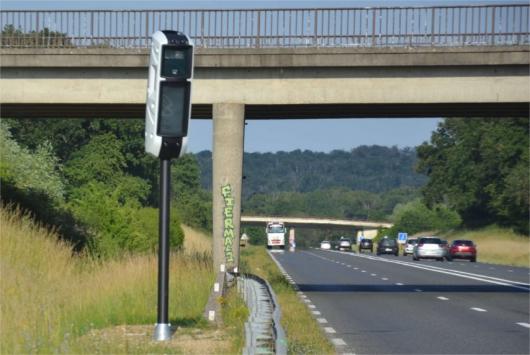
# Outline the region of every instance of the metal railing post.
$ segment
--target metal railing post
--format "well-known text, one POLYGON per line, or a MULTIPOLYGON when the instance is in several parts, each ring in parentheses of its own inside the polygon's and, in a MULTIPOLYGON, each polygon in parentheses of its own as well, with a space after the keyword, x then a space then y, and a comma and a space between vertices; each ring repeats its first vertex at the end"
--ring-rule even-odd
POLYGON ((495 44, 495 17, 496 7, 493 7, 492 10, 492 17, 491 34, 491 41, 490 39, 491 45, 493 45, 495 44))
POLYGON ((256 47, 259 48, 260 48, 260 42, 261 24, 261 17, 262 11, 258 11, 257 24, 257 30, 256 47))
POLYGON ((314 46, 318 47, 318 13, 316 9, 312 11, 314 11, 314 46))

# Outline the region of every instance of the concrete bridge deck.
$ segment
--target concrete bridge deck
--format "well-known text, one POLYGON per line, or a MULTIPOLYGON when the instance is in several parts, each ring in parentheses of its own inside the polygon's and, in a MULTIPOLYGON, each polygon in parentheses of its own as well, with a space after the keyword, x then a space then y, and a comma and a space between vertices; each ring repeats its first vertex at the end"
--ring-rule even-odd
POLYGON ((390 228, 394 225, 392 223, 358 220, 344 220, 325 218, 303 217, 292 217, 270 216, 241 216, 241 224, 244 225, 265 226, 268 222, 275 221, 283 222, 288 227, 324 228, 351 229, 358 229, 367 230, 385 228, 390 228))
MULTIPOLYGON (((481 116, 528 116, 530 56, 528 46, 483 46, 455 48, 440 47, 426 48, 287 48, 261 49, 211 49, 201 48, 197 49, 192 112, 194 118, 212 118, 212 104, 228 102, 245 104, 245 119, 292 118, 481 116)), ((30 48, 0 48, 2 74, 0 98, 2 117, 77 117, 144 118, 148 55, 145 49, 78 48, 64 49, 30 48)))

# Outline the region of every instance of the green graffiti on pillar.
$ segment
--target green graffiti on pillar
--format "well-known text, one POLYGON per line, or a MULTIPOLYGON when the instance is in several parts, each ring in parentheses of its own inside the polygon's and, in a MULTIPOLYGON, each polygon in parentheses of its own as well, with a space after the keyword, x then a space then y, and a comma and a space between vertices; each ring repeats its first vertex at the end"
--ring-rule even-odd
POLYGON ((223 236, 224 240, 224 251, 227 264, 234 261, 233 243, 235 235, 234 234, 233 212, 234 204, 234 199, 232 195, 232 189, 229 183, 221 187, 221 192, 224 200, 225 206, 223 210, 224 224, 223 236))

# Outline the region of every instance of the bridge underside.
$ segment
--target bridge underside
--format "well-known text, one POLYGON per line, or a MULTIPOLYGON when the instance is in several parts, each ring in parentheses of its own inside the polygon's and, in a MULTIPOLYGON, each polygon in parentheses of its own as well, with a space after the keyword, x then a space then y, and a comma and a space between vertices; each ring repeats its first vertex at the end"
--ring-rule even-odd
MULTIPOLYGON (((500 102, 498 103, 439 103, 405 104, 298 104, 264 105, 245 105, 245 119, 308 119, 331 118, 365 118, 452 117, 526 117, 530 115, 528 103, 516 102, 500 102)), ((0 108, 0 116, 4 118, 117 118, 140 119, 145 118, 145 104, 83 104, 3 103, 0 108)), ((206 104, 197 104, 192 106, 192 119, 212 119, 212 105, 206 104)))

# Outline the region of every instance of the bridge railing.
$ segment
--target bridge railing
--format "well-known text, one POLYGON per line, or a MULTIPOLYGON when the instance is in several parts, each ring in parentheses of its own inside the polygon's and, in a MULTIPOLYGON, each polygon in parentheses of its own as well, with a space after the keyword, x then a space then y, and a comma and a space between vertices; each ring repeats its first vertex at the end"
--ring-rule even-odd
POLYGON ((80 47, 146 48, 150 46, 150 35, 158 29, 180 30, 191 36, 197 47, 225 48, 316 47, 374 47, 441 46, 510 45, 525 45, 530 43, 529 20, 529 5, 523 4, 500 5, 424 7, 332 8, 254 9, 208 10, 46 10, 41 11, 19 10, 0 10, 1 47, 43 47, 47 48, 80 47))

